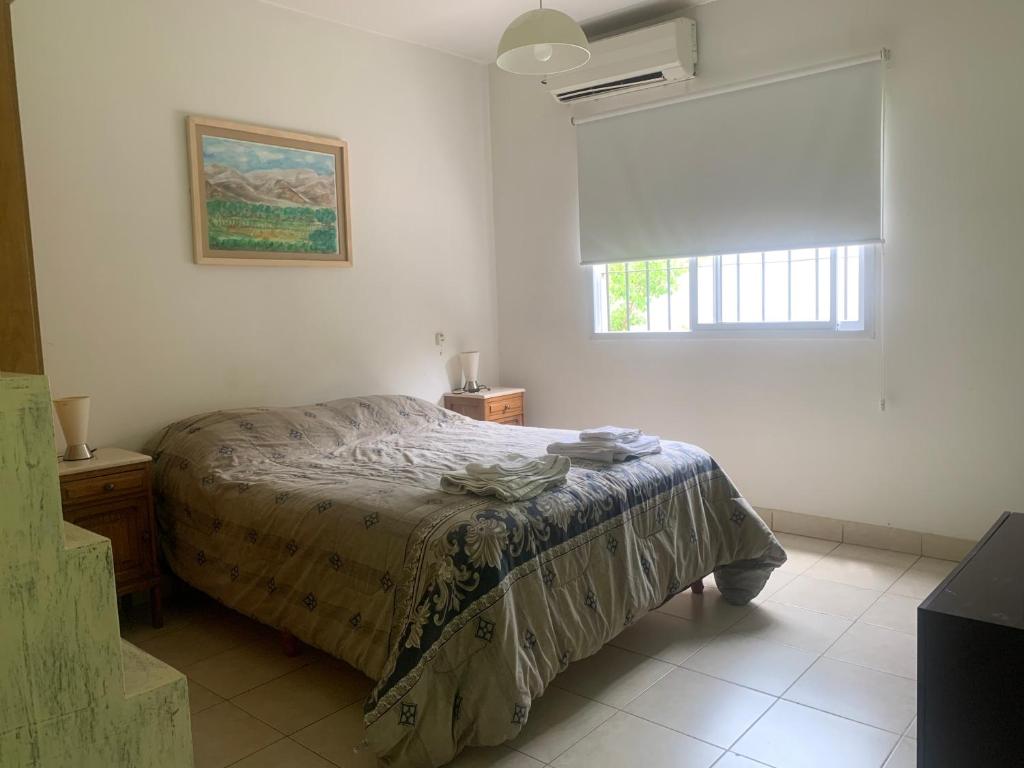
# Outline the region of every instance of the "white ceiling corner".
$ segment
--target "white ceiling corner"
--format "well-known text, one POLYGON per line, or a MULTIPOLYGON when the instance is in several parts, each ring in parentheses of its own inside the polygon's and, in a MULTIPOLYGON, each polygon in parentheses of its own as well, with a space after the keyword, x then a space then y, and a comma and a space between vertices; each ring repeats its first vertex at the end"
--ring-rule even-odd
MULTIPOLYGON (((482 63, 492 63, 499 38, 506 25, 518 15, 537 6, 533 0, 376 0, 259 0, 264 3, 291 10, 323 20, 424 46, 482 63)), ((712 0, 650 0, 638 3, 621 0, 550 0, 547 7, 556 7, 582 23, 591 37, 604 35, 617 26, 634 26, 645 18, 662 17, 712 0)))

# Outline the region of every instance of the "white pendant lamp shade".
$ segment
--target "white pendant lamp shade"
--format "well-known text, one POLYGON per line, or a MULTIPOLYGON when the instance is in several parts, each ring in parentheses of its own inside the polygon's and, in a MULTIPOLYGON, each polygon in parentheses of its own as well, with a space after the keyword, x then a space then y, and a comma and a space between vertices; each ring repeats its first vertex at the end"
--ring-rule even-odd
POLYGON ((505 30, 498 46, 497 65, 502 69, 515 74, 530 75, 548 75, 575 69, 587 63, 590 57, 586 35, 578 24, 569 16, 559 11, 542 7, 519 16, 505 30))

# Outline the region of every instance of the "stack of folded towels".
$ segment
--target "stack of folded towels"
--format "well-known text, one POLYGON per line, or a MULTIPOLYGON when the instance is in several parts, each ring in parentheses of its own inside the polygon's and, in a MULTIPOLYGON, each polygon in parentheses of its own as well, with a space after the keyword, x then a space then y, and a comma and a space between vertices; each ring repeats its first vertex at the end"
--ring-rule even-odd
POLYGON ((643 435, 642 430, 610 426, 580 431, 579 441, 551 443, 547 448, 547 453, 563 456, 607 463, 619 462, 661 452, 660 440, 658 436, 643 435))
POLYGON ((450 493, 467 493, 494 496, 503 501, 515 501, 529 499, 548 489, 564 483, 570 467, 570 460, 564 456, 553 455, 534 457, 511 454, 506 462, 487 465, 476 463, 469 463, 462 473, 450 473, 441 476, 441 489, 450 493))

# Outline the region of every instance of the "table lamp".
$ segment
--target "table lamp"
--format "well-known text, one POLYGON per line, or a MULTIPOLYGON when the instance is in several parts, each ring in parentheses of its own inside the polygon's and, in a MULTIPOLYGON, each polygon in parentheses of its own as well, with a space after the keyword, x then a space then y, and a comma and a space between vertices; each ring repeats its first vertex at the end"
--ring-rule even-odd
POLYGON ((478 378, 479 360, 480 353, 478 351, 460 352, 460 362, 464 380, 463 391, 472 393, 479 392, 481 388, 478 378))
POLYGON ((90 406, 90 398, 86 396, 75 396, 53 400, 57 416, 64 434, 67 447, 63 457, 64 461, 72 461, 90 459, 92 455, 87 445, 87 435, 90 406))

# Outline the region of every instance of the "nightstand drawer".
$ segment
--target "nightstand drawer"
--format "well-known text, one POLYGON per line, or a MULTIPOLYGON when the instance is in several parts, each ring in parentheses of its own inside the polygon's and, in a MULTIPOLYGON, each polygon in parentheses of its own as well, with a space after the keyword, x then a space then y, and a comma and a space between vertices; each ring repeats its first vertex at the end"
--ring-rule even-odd
POLYGON ((522 426, 524 425, 522 413, 517 415, 508 417, 490 419, 491 422, 509 425, 522 426))
POLYGON ((486 400, 485 418, 489 420, 497 420, 504 419, 509 417, 521 415, 523 411, 523 399, 521 394, 517 394, 504 397, 493 398, 486 400))
POLYGON ((116 473, 86 478, 78 480, 66 479, 61 483, 62 500, 66 504, 85 504, 125 495, 143 492, 146 487, 146 470, 142 468, 116 473))

